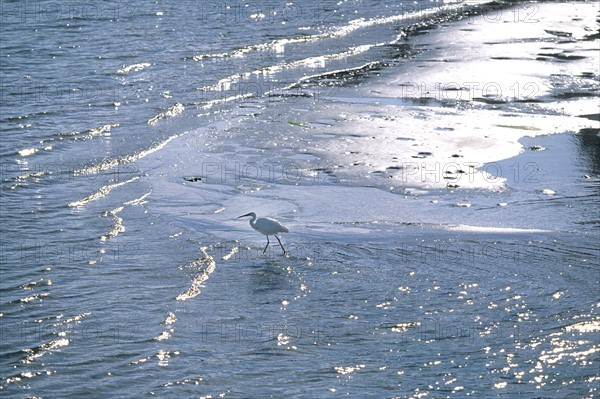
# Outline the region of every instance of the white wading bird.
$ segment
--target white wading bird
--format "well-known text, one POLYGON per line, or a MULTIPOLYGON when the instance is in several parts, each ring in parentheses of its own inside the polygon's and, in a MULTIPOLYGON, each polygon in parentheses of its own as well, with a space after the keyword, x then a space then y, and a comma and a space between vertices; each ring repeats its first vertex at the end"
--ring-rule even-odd
POLYGON ((274 235, 277 239, 283 251, 284 256, 286 252, 277 234, 278 233, 288 233, 289 229, 281 224, 276 220, 269 218, 262 217, 258 219, 256 213, 251 212, 249 213, 238 217, 237 219, 250 216, 252 218, 249 223, 253 229, 267 236, 267 244, 263 250, 263 254, 265 253, 269 244, 269 235, 274 235))

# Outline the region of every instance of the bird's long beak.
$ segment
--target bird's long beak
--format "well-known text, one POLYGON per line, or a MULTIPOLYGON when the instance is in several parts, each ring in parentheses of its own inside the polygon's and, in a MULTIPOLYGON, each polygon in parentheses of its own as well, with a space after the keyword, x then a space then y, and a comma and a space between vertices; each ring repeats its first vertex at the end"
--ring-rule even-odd
POLYGON ((248 214, 242 215, 238 217, 238 219, 244 217, 251 216, 251 215, 249 212, 248 214))

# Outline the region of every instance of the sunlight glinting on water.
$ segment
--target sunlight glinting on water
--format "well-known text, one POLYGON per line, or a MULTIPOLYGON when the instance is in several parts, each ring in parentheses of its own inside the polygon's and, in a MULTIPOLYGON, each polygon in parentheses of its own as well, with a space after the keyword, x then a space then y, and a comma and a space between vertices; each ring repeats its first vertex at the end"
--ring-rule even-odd
POLYGON ((597 365, 600 360, 597 237, 598 139, 596 6, 590 3, 410 3, 347 0, 334 3, 311 2, 264 5, 191 2, 127 3, 108 13, 103 2, 96 17, 58 6, 56 18, 43 18, 48 10, 14 3, 16 12, 2 15, 3 86, 2 203, 0 351, 3 361, 0 391, 8 397, 288 397, 417 398, 440 397, 595 397, 600 389, 597 365), (247 212, 274 218, 289 227, 279 246, 272 235, 265 252, 265 236, 237 218, 247 212))
POLYGON ((183 301, 194 298, 200 294, 203 284, 208 280, 211 273, 213 273, 216 267, 216 263, 213 257, 207 253, 208 249, 207 247, 201 247, 200 251, 203 255, 203 257, 180 267, 181 270, 189 269, 199 274, 193 277, 190 288, 176 297, 176 300, 183 301))

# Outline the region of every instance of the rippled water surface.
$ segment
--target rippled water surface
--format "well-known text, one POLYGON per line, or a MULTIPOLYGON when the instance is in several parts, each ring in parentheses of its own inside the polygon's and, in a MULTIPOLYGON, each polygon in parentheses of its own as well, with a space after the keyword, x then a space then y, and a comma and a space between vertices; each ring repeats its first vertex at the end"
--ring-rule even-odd
POLYGON ((166 2, 118 3, 1 2, 1 108, 0 397, 29 397, 356 398, 495 397, 595 398, 600 390, 599 212, 598 8, 594 3, 530 3, 482 5, 451 3, 405 4, 373 0, 330 2, 166 2), (274 238, 264 255, 265 239, 237 216, 250 212, 279 219, 291 232, 281 235, 285 255, 274 238))

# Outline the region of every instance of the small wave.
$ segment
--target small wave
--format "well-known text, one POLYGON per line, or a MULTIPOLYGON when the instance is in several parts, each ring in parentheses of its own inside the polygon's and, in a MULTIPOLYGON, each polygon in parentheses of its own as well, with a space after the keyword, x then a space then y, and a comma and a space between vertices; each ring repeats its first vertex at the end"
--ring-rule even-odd
POLYGON ((160 351, 156 354, 156 356, 158 360, 158 365, 161 366, 168 366, 169 364, 169 360, 171 356, 171 354, 176 355, 180 354, 179 353, 178 351, 171 352, 162 350, 158 350, 160 351))
POLYGON ((49 352, 60 348, 69 345, 70 341, 66 338, 60 338, 40 345, 34 348, 29 348, 22 350, 28 354, 26 357, 21 360, 21 362, 26 364, 31 363, 45 354, 49 352))
MULTIPOLYGON (((231 90, 232 85, 243 79, 247 79, 254 75, 272 75, 288 69, 303 67, 323 67, 327 61, 339 60, 353 56, 369 50, 376 45, 364 45, 351 48, 346 51, 338 53, 305 58, 299 60, 272 65, 246 72, 232 75, 221 79, 215 84, 197 88, 197 90, 204 92, 214 92, 223 93, 231 90)), ((310 80, 318 78, 334 77, 338 77, 344 74, 352 75, 362 70, 369 70, 374 68, 374 65, 379 63, 374 63, 354 68, 346 69, 303 77, 298 81, 282 88, 275 88, 264 93, 267 96, 282 96, 291 95, 287 91, 298 88, 304 83, 310 80)), ((216 105, 253 97, 255 93, 244 93, 206 101, 202 108, 208 109, 216 105)), ((311 95, 300 93, 300 95, 312 96, 311 95)), ((298 95, 298 93, 293 93, 292 95, 298 95)))
MULTIPOLYGON (((22 382, 23 380, 31 378, 45 374, 45 373, 40 372, 36 372, 26 371, 13 376, 4 378, 6 385, 14 383, 22 382)), ((49 373, 51 372, 46 372, 49 373)))
POLYGON ((118 74, 126 74, 132 71, 136 72, 144 69, 151 66, 151 64, 149 63, 136 63, 138 64, 133 64, 122 68, 117 71, 118 74))
POLYGON ((235 246, 237 247, 232 248, 230 252, 222 257, 222 259, 226 261, 228 260, 239 251, 239 247, 235 246))
POLYGON ((321 66, 327 61, 334 60, 338 60, 360 54, 369 50, 375 46, 382 45, 380 44, 373 45, 365 45, 353 47, 347 50, 339 53, 323 55, 311 57, 267 67, 251 72, 254 74, 272 74, 280 71, 286 69, 304 66, 310 67, 321 66))
POLYGON ((141 205, 145 204, 147 202, 146 199, 152 193, 151 191, 147 193, 138 198, 125 202, 124 205, 133 205, 131 206, 141 205))
MULTIPOLYGON (((114 221, 114 224, 111 230, 106 234, 101 236, 101 241, 106 241, 113 238, 117 237, 118 235, 126 230, 124 224, 123 225, 124 219, 118 215, 123 211, 126 206, 135 206, 144 204, 146 202, 145 200, 152 192, 148 192, 140 197, 129 201, 124 202, 123 205, 105 213, 104 216, 107 217, 112 217, 114 221)), ((133 181, 138 179, 136 178, 131 180, 133 181)))
POLYGON ((171 333, 168 331, 163 331, 162 333, 154 338, 154 340, 161 341, 163 340, 167 340, 171 337, 171 333))
POLYGON ((228 58, 241 57, 247 53, 256 52, 264 52, 273 50, 281 53, 283 47, 286 45, 313 41, 321 39, 326 36, 321 34, 322 35, 317 35, 287 39, 281 39, 270 41, 272 42, 251 45, 238 49, 222 53, 206 54, 202 54, 191 57, 192 61, 200 61, 213 58, 228 58))
POLYGON ((32 302, 38 300, 42 301, 44 297, 45 298, 46 298, 50 296, 50 294, 46 292, 44 292, 42 293, 36 294, 20 299, 20 302, 23 303, 27 303, 32 302))
POLYGON ((123 224, 123 219, 118 214, 125 208, 122 206, 116 208, 109 212, 108 212, 106 216, 111 216, 114 221, 114 225, 110 231, 105 235, 101 236, 101 241, 106 241, 115 237, 119 234, 125 231, 125 228, 123 224))
POLYGON ((90 202, 97 200, 106 196, 114 189, 130 183, 135 181, 139 179, 139 175, 125 181, 101 187, 99 190, 87 197, 81 200, 68 203, 68 206, 71 207, 85 206, 90 202))
POLYGON ((304 83, 308 83, 314 80, 322 80, 334 78, 341 81, 346 76, 350 77, 356 75, 357 73, 369 71, 377 68, 381 65, 379 61, 373 61, 353 68, 349 68, 331 71, 326 72, 318 74, 306 76, 300 79, 298 83, 288 86, 288 90, 297 87, 304 83))
POLYGON ((185 109, 185 108, 182 104, 178 102, 163 112, 160 113, 150 119, 149 119, 147 123, 151 125, 155 125, 159 120, 168 118, 176 116, 182 113, 185 109))
POLYGON ((463 4, 455 4, 412 12, 408 12, 387 17, 382 17, 366 19, 363 18, 350 21, 347 25, 334 27, 325 32, 307 36, 302 36, 291 38, 273 40, 269 42, 251 45, 238 49, 226 52, 209 54, 201 54, 190 57, 194 61, 203 61, 209 59, 229 58, 242 57, 248 53, 273 51, 278 52, 283 52, 286 45, 302 43, 308 43, 331 38, 338 38, 346 36, 358 30, 375 26, 395 23, 403 21, 417 21, 429 16, 433 16, 440 13, 452 12, 467 7, 463 4))
POLYGON ((115 124, 106 124, 99 127, 86 130, 82 132, 77 132, 65 133, 58 135, 62 138, 65 137, 69 137, 76 141, 79 140, 88 140, 109 132, 114 128, 119 127, 119 123, 115 124))
POLYGON ((579 322, 572 325, 566 326, 565 328, 567 332, 571 332, 575 331, 581 333, 596 333, 600 332, 600 318, 599 320, 579 322))
POLYGON ((253 94, 249 93, 244 94, 232 96, 224 98, 208 101, 207 101, 205 105, 202 106, 203 109, 209 109, 218 104, 222 104, 247 98, 249 98, 253 97, 253 94))
POLYGON ((190 288, 176 297, 176 300, 183 301, 194 298, 201 293, 201 287, 204 282, 207 281, 211 273, 215 271, 216 265, 214 258, 207 253, 208 247, 201 247, 200 250, 204 256, 182 267, 183 268, 188 268, 192 269, 203 268, 202 273, 195 277, 192 281, 190 288))
MULTIPOLYGON (((41 147, 35 147, 27 148, 17 151, 17 154, 22 157, 28 157, 40 153, 40 151, 51 151, 55 149, 55 145, 49 143, 54 143, 58 140, 63 140, 67 138, 73 141, 88 140, 102 135, 111 131, 111 129, 119 126, 119 124, 107 124, 96 128, 92 128, 81 132, 60 133, 55 137, 40 141, 41 147)), ((17 181, 25 181, 32 178, 41 178, 51 173, 44 171, 29 173, 14 177, 13 179, 17 181)))
POLYGON ((75 170, 72 174, 77 175, 95 174, 105 170, 108 170, 119 165, 124 164, 132 163, 163 148, 165 146, 171 141, 180 135, 176 134, 157 144, 152 146, 147 149, 131 155, 109 159, 98 164, 75 170))
POLYGON ((367 367, 363 364, 358 364, 360 365, 350 366, 335 366, 334 368, 336 372, 343 375, 352 373, 356 371, 358 371, 367 367))
POLYGON ((174 324, 177 320, 177 318, 175 314, 171 312, 169 312, 163 324, 168 325, 174 324))
POLYGON ((18 154, 23 157, 26 157, 35 154, 39 150, 35 148, 26 148, 28 149, 23 149, 18 151, 18 154))

